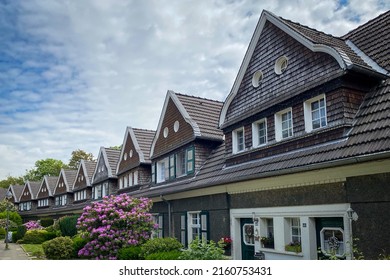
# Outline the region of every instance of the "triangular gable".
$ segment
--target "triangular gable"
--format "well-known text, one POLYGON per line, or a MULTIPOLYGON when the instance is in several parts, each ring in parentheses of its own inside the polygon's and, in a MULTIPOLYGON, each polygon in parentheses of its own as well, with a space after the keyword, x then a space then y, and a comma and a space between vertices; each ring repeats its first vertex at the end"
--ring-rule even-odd
POLYGON ((19 203, 22 192, 24 188, 24 186, 22 185, 10 185, 8 189, 12 194, 12 197, 10 201, 14 202, 15 203, 19 203))
POLYGON ((77 170, 66 170, 62 168, 60 172, 60 173, 56 186, 54 190, 53 195, 64 194, 72 191, 72 188, 76 173, 77 173, 77 170))
POLYGON ((91 161, 87 161, 83 159, 81 159, 79 164, 74 182, 72 188, 73 190, 76 189, 84 187, 91 186, 92 184, 92 178, 93 170, 91 173, 91 168, 96 166, 96 162, 91 161))
POLYGON ((151 140, 153 139, 155 132, 150 130, 132 128, 127 126, 118 163, 116 170, 116 173, 119 174, 142 163, 150 163, 149 153, 150 151, 151 140))
POLYGON ((242 82, 247 69, 266 23, 269 22, 283 31, 293 38, 295 40, 313 52, 320 52, 325 53, 333 57, 338 64, 340 69, 344 70, 350 67, 353 64, 347 54, 340 48, 318 43, 315 43, 306 36, 298 32, 287 24, 282 19, 267 11, 263 11, 261 15, 247 50, 231 91, 226 99, 221 112, 218 126, 223 127, 228 110, 230 105, 237 93, 242 82))
POLYGON ((53 192, 58 180, 58 177, 51 176, 45 175, 38 190, 37 194, 37 198, 44 198, 53 196, 53 192))
POLYGON ((101 146, 99 153, 93 177, 92 184, 99 181, 110 178, 116 178, 116 169, 120 154, 120 151, 118 150, 102 147, 101 146))
POLYGON ((35 199, 34 193, 30 181, 27 181, 25 184, 20 197, 20 201, 30 201, 35 199))
POLYGON ((194 140, 196 138, 204 138, 210 140, 222 141, 222 133, 217 132, 218 120, 219 113, 222 106, 222 102, 176 93, 172 90, 168 90, 161 113, 155 136, 154 137, 150 151, 150 158, 152 159, 180 146, 194 140), (189 110, 193 108, 186 108, 181 99, 185 100, 189 105, 192 101, 193 106, 197 106, 205 111, 202 119, 206 121, 209 113, 216 114, 216 123, 210 130, 210 123, 197 122, 196 119, 201 120, 202 118, 200 110, 197 111, 189 110), (208 110, 209 106, 213 110, 208 110))

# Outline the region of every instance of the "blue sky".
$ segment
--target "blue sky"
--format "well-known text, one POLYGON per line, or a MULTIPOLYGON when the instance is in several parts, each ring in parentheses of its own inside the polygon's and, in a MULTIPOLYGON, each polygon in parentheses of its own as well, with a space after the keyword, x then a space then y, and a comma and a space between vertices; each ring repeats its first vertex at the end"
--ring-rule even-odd
POLYGON ((156 129, 167 90, 224 101, 230 90, 261 12, 264 8, 280 16, 337 36, 342 35, 389 9, 389 1, 366 0, 337 1, 333 0, 314 1, 266 0, 261 1, 207 0, 192 1, 178 0, 133 1, 127 0, 85 0, 81 1, 43 0, 0 0, 0 180, 9 175, 16 176, 24 175, 26 170, 33 168, 35 161, 47 158, 59 159, 67 163, 73 150, 82 149, 97 156, 100 146, 121 145, 126 126, 150 129, 156 129))

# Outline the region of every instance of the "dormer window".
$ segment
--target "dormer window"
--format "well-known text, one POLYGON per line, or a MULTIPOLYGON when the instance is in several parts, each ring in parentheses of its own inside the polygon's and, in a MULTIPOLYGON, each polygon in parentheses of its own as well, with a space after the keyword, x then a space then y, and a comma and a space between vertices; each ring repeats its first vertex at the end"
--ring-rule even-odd
POLYGON ((293 109, 289 108, 275 114, 275 140, 278 141, 291 137, 293 134, 293 125, 292 114, 292 110, 293 109))
POLYGON ((244 151, 245 147, 244 134, 244 127, 240 127, 242 128, 237 129, 232 132, 232 136, 233 152, 234 154, 237 153, 244 151))
POLYGON ((304 103, 305 126, 305 128, 306 132, 310 132, 313 130, 322 128, 327 126, 326 105, 325 94, 323 94, 308 100, 304 103))
POLYGON ((266 118, 264 118, 252 124, 252 143, 253 147, 256 147, 264 145, 267 143, 267 123, 266 118))

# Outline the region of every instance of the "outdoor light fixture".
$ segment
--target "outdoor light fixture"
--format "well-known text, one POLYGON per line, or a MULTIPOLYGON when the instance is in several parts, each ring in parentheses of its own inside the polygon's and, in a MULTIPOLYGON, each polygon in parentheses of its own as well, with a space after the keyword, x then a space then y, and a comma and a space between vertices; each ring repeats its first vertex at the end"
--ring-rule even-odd
POLYGON ((9 249, 8 243, 9 241, 9 209, 9 204, 8 200, 12 197, 12 193, 8 190, 6 194, 7 203, 6 208, 6 235, 5 240, 6 246, 5 244, 5 249, 9 249))
POLYGON ((346 210, 349 220, 350 240, 350 255, 352 260, 354 259, 353 252, 353 243, 352 226, 352 221, 356 221, 358 220, 358 216, 356 212, 350 207, 346 210))

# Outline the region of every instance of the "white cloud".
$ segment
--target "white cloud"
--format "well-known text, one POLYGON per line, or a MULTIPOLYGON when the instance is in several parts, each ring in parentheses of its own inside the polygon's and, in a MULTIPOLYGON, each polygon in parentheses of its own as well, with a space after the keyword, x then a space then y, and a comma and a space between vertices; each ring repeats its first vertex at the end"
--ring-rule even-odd
POLYGON ((9 64, 0 69, 1 92, 0 151, 2 158, 0 165, 0 179, 8 174, 16 176, 33 167, 35 161, 49 157, 68 161, 72 151, 80 148, 97 155, 100 146, 120 145, 126 126, 156 129, 165 96, 168 89, 188 94, 223 100, 230 90, 262 10, 266 9, 280 16, 334 35, 341 35, 388 9, 377 1, 371 0, 363 2, 352 0, 345 7, 334 0, 315 1, 301 0, 230 1, 226 0, 176 1, 171 0, 139 1, 122 0, 110 1, 101 0, 69 1, 18 1, 0 4, 0 17, 14 21, 12 25, 6 20, 0 20, 0 38, 5 38, 0 46, 9 64))

